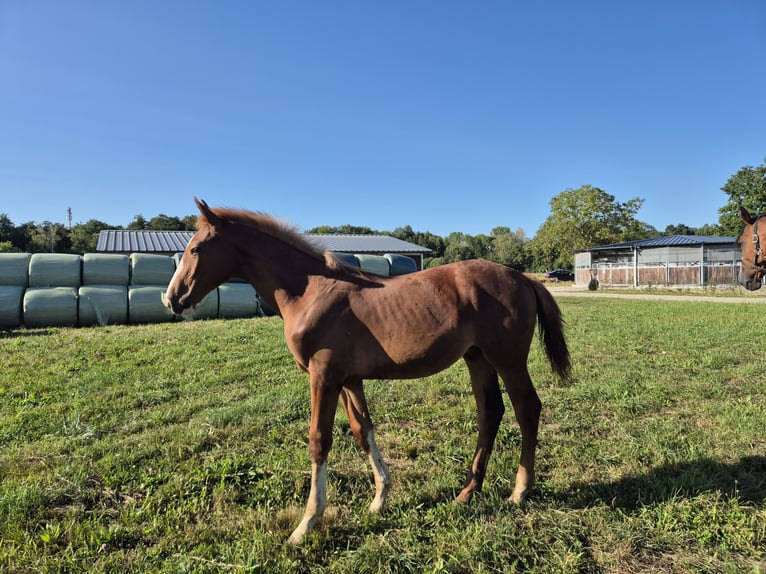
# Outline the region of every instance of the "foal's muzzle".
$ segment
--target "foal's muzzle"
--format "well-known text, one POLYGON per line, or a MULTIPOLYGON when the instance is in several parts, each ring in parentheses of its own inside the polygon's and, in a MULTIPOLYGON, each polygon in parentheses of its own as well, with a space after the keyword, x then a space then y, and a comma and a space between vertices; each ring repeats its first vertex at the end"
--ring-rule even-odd
POLYGON ((188 299, 188 293, 182 295, 178 294, 175 294, 168 298, 164 292, 162 298, 164 305, 176 315, 187 316, 194 314, 194 307, 188 299))

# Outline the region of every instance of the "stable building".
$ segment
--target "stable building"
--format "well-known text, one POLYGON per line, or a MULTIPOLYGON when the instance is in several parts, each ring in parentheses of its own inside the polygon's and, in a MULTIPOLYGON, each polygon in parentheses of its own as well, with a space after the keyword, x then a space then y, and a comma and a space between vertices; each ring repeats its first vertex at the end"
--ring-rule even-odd
MULTIPOLYGON (((383 256, 388 254, 407 257, 413 260, 418 271, 424 268, 424 258, 433 250, 394 237, 383 235, 335 235, 303 234, 306 238, 320 249, 336 253, 383 256)), ((96 251, 102 253, 149 253, 171 255, 184 251, 195 231, 158 231, 136 230, 102 230, 99 235, 96 251)))
POLYGON ((730 285, 735 283, 740 268, 741 252, 736 238, 716 236, 674 235, 592 247, 575 252, 575 282, 579 285, 586 285, 594 275, 603 286, 681 286, 730 285))

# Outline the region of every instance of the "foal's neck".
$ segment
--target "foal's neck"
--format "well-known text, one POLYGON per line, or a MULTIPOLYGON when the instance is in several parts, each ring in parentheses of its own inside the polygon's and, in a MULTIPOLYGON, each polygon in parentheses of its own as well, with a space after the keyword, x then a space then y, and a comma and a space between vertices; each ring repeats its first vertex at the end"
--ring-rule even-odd
POLYGON ((268 233, 253 230, 243 241, 238 242, 238 247, 243 256, 244 266, 241 273, 255 288, 258 293, 271 306, 276 305, 280 312, 293 301, 302 297, 309 282, 309 277, 327 276, 329 270, 323 258, 316 253, 305 251, 268 233))

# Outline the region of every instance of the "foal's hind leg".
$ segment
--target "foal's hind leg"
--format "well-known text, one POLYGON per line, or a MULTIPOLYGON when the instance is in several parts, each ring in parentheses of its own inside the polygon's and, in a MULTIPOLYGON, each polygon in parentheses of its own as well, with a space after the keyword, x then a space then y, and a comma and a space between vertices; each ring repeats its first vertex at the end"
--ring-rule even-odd
POLYGON ((525 363, 513 369, 499 370, 507 391, 510 396, 522 436, 520 465, 516 477, 514 490, 509 501, 519 504, 524 502, 534 483, 535 477, 534 469, 541 402, 533 386, 525 363))
POLYGON ((473 392, 476 401, 478 422, 478 437, 476 451, 463 488, 457 498, 459 503, 467 503, 471 500, 473 493, 481 491, 487 465, 498 429, 504 413, 504 408, 496 371, 493 366, 489 364, 478 349, 472 349, 464 357, 470 373, 473 392))
POLYGON ((363 389, 362 380, 346 383, 341 391, 340 397, 348 417, 351 429, 359 444, 367 454, 373 471, 376 491, 375 497, 368 509, 372 512, 378 512, 383 509, 389 492, 391 481, 390 473, 376 444, 374 436, 374 426, 370 417, 363 389))

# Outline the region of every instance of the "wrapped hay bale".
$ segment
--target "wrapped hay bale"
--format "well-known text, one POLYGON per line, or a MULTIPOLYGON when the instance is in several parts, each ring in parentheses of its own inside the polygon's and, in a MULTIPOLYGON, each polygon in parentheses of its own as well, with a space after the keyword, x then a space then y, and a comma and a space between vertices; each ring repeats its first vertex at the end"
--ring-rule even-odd
POLYGON ((163 255, 139 253, 133 253, 130 255, 131 267, 131 284, 153 286, 161 285, 165 286, 169 283, 175 271, 175 265, 173 257, 163 255))
POLYGON ((79 300, 79 325, 92 325, 123 324, 128 323, 128 289, 126 285, 91 285, 81 287, 78 292, 79 300))
POLYGON ((77 290, 72 287, 31 287, 25 291, 23 302, 23 321, 26 327, 76 326, 78 322, 78 305, 77 290))
POLYGON ((250 284, 238 283, 224 283, 218 287, 219 298, 218 311, 218 317, 223 318, 246 317, 251 317, 260 315, 260 306, 255 289, 250 284))
POLYGON ((339 252, 335 252, 331 254, 338 260, 342 263, 350 267, 359 268, 360 264, 358 260, 355 255, 349 253, 339 252))
POLYGON ((31 254, 27 253, 0 253, 0 285, 5 286, 19 286, 24 287, 28 286, 28 271, 31 254))
POLYGON ((19 286, 0 286, 0 327, 8 329, 18 327, 22 324, 22 303, 25 291, 25 287, 19 286))
POLYGON ((390 266, 390 276, 397 276, 411 273, 417 271, 417 264, 413 258, 407 256, 389 253, 384 255, 390 266))
POLYGON ((219 295, 217 287, 209 293, 195 306, 194 315, 194 319, 212 319, 218 317, 219 307, 219 295))
POLYGON ((389 262, 384 256, 361 254, 357 254, 356 257, 362 270, 371 273, 382 276, 389 276, 390 274, 389 262))
MULTIPOLYGON (((173 313, 163 304, 162 295, 166 289, 166 285, 154 285, 152 286, 130 286, 128 289, 128 319, 130 324, 165 322, 172 321, 174 317, 173 313)), ((167 256, 166 259, 171 260, 167 256)))
POLYGON ((31 256, 29 264, 29 287, 79 287, 81 283, 81 266, 82 256, 71 254, 41 253, 36 253, 31 256))
POLYGON ((117 285, 128 286, 130 279, 130 260, 127 255, 115 254, 88 253, 83 256, 82 270, 83 268, 83 285, 117 285))

